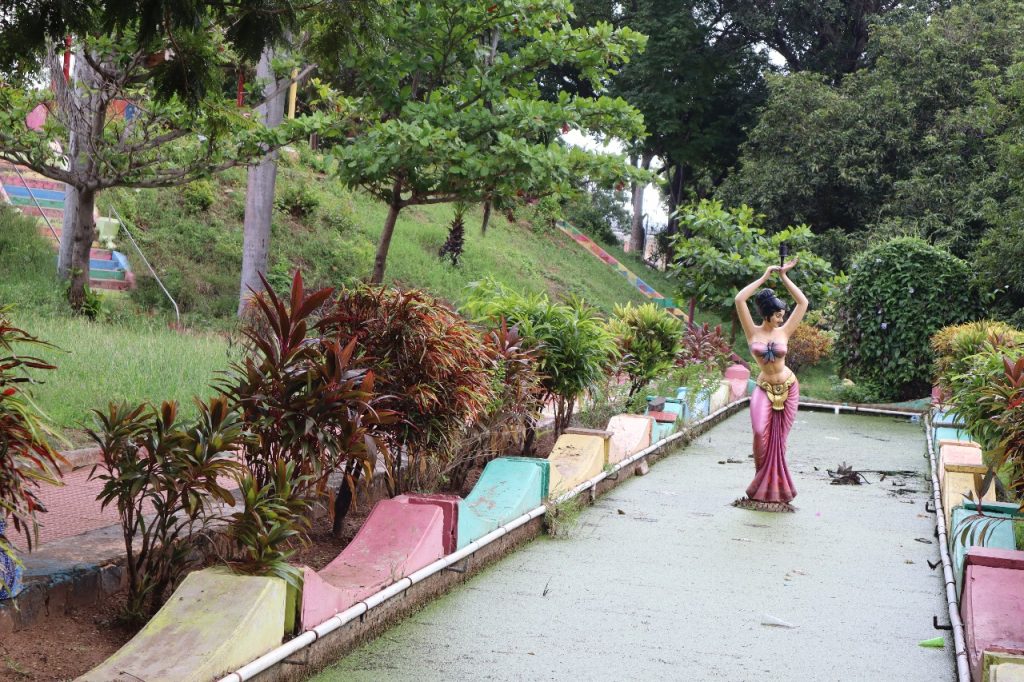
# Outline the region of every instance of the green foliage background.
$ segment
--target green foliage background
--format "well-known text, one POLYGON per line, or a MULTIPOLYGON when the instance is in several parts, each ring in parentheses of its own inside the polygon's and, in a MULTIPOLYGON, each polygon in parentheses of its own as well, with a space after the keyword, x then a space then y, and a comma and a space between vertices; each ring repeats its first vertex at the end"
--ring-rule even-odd
POLYGON ((972 290, 970 269, 965 262, 946 251, 917 238, 905 237, 893 239, 869 249, 855 261, 846 289, 839 297, 837 357, 855 380, 871 382, 887 397, 903 399, 919 397, 928 393, 931 380, 932 353, 929 344, 930 337, 942 327, 971 319, 979 314, 978 299, 972 290))

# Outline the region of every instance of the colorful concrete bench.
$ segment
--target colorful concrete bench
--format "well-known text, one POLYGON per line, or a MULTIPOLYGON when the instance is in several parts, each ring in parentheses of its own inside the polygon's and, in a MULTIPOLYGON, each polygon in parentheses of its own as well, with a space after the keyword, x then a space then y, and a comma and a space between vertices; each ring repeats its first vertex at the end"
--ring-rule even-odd
POLYGON ((334 560, 318 573, 305 567, 301 615, 302 628, 309 629, 397 581, 441 558, 451 551, 457 525, 458 498, 453 496, 431 496, 402 495, 377 503, 354 538, 334 560))
POLYGON ((967 552, 963 591, 960 609, 966 632, 966 642, 972 680, 979 682, 988 678, 988 667, 999 664, 1001 655, 1009 654, 1019 656, 1024 654, 1024 552, 989 548, 972 547, 967 552))
POLYGON ((947 462, 954 465, 963 465, 984 466, 982 451, 976 443, 966 443, 962 441, 944 441, 938 446, 937 455, 938 476, 941 488, 945 474, 945 466, 947 462))
MULTIPOLYGON (((943 505, 947 529, 951 527, 951 513, 954 508, 959 507, 969 500, 965 495, 969 493, 977 499, 977 489, 987 470, 986 466, 970 454, 971 450, 965 448, 963 457, 955 456, 949 452, 943 457, 943 463, 940 472, 940 492, 943 505)), ((982 502, 995 502, 995 486, 990 486, 982 498, 982 502)))
POLYGON ((937 451, 940 445, 944 441, 948 442, 975 443, 969 433, 964 429, 943 426, 934 429, 932 438, 933 448, 937 451))
POLYGON ((726 406, 731 401, 732 385, 728 380, 723 379, 715 390, 709 395, 709 414, 714 412, 726 406))
POLYGON ((549 460, 536 458, 504 457, 489 461, 475 486, 466 499, 459 502, 457 548, 462 547, 543 504, 548 495, 549 475, 549 460))
POLYGON ((751 373, 749 368, 739 364, 734 364, 725 369, 724 375, 724 379, 729 382, 731 389, 730 401, 736 401, 748 394, 749 383, 751 379, 751 373))
POLYGON ((189 573, 167 602, 140 632, 111 657, 77 680, 81 682, 109 682, 113 680, 145 680, 149 682, 209 682, 246 664, 280 645, 285 631, 286 609, 286 583, 278 578, 236 575, 223 568, 212 568, 189 573))
POLYGON ((610 434, 602 431, 583 433, 569 429, 559 437, 547 459, 550 464, 550 496, 554 498, 570 490, 576 486, 600 473, 608 462, 610 434))
POLYGON ((671 412, 648 410, 647 415, 656 421, 652 429, 652 443, 656 443, 664 440, 676 430, 679 420, 679 415, 671 412))
POLYGON ((613 417, 608 421, 607 430, 612 433, 609 449, 609 464, 615 464, 650 446, 655 423, 655 419, 648 415, 642 415, 621 414, 613 417))
POLYGON ((964 425, 963 421, 952 408, 946 408, 934 407, 932 410, 931 420, 933 427, 942 427, 963 429, 964 425))
POLYGON ((988 682, 1024 682, 1024 656, 985 651, 983 665, 988 675, 988 682))
POLYGON ((686 387, 680 387, 677 391, 675 400, 681 404, 680 414, 681 420, 685 422, 698 420, 710 414, 711 410, 710 401, 711 391, 705 391, 697 394, 693 399, 692 406, 690 402, 690 389, 686 387))
POLYGON ((1024 519, 1015 503, 992 502, 982 504, 981 511, 983 515, 979 515, 977 503, 965 501, 963 506, 952 509, 949 538, 950 548, 953 555, 954 573, 958 588, 958 594, 962 591, 963 581, 963 570, 967 552, 970 547, 986 547, 1012 550, 1016 549, 1013 520, 1024 519))

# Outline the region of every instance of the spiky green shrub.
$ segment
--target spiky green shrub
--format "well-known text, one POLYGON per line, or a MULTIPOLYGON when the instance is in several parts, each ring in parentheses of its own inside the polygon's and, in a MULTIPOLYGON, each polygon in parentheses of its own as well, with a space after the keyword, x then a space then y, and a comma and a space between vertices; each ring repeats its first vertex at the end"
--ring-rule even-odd
POLYGON ((964 374, 969 368, 968 358, 990 348, 994 349, 1015 347, 1024 345, 1024 333, 1003 322, 988 320, 979 320, 974 322, 958 325, 949 325, 936 332, 931 338, 930 343, 934 358, 933 372, 937 383, 944 388, 950 388, 949 380, 954 376, 964 374))
POLYGON ((608 326, 618 345, 623 370, 629 378, 630 386, 627 398, 630 398, 648 383, 672 367, 679 352, 684 331, 683 323, 665 310, 652 303, 640 305, 616 306, 613 317, 609 321, 608 326))
MULTIPOLYGON (((464 308, 475 321, 492 326, 503 320, 515 325, 529 345, 539 350, 538 369, 547 400, 555 401, 555 434, 560 434, 569 424, 576 402, 584 392, 599 385, 618 357, 618 350, 614 338, 596 310, 580 299, 571 297, 563 302, 553 302, 544 294, 523 295, 492 280, 485 280, 475 286, 468 297, 464 308)), ((527 450, 533 443, 526 443, 527 450)))

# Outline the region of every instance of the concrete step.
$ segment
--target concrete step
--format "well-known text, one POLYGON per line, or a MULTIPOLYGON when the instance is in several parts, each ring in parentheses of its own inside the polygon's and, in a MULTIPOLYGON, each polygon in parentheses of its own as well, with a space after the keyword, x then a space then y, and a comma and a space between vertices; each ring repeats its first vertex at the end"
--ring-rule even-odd
POLYGON ((62 219, 64 212, 63 208, 51 208, 43 207, 42 211, 34 205, 29 206, 19 206, 18 208, 25 214, 31 216, 39 216, 44 215, 52 220, 53 218, 62 219))
POLYGON ((118 291, 124 291, 134 289, 136 285, 135 275, 131 272, 124 272, 124 280, 112 279, 102 279, 94 278, 94 272, 90 272, 90 288, 95 289, 118 291))
POLYGON ((23 187, 27 184, 30 187, 64 192, 65 187, 64 183, 58 182, 30 172, 26 172, 23 168, 21 177, 12 170, 0 170, 0 184, 7 186, 14 186, 23 187))
POLYGON ((19 183, 12 183, 2 182, 4 191, 11 197, 22 197, 29 198, 34 197, 38 200, 44 200, 64 202, 65 194, 63 190, 59 190, 33 187, 30 184, 28 188, 19 183))
POLYGON ((60 200, 43 198, 37 195, 29 196, 27 193, 23 195, 11 195, 9 192, 10 204, 19 208, 26 207, 33 207, 37 205, 46 208, 64 209, 64 201, 62 197, 60 200))

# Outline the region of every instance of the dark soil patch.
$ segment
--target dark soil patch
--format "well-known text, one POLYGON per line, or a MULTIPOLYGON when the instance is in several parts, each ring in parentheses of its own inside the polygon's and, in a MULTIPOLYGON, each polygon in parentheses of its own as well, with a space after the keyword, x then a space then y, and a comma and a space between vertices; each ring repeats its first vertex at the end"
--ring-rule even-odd
MULTIPOLYGON (((65 615, 43 619, 29 628, 0 637, 0 681, 23 682, 73 680, 107 659, 128 641, 142 626, 125 624, 119 617, 125 600, 123 595, 115 595, 96 607, 76 609, 65 615)), ((342 538, 333 537, 331 520, 324 516, 314 522, 310 535, 310 544, 300 547, 290 561, 296 565, 306 565, 318 571, 333 560, 355 536, 369 512, 369 507, 364 505, 349 511, 345 518, 342 538)))
POLYGON ((4 635, 0 640, 0 680, 29 681, 71 680, 83 674, 100 663, 115 652, 133 636, 139 627, 125 624, 119 617, 124 598, 115 596, 94 607, 73 610, 65 616, 44 619, 27 629, 4 635))

